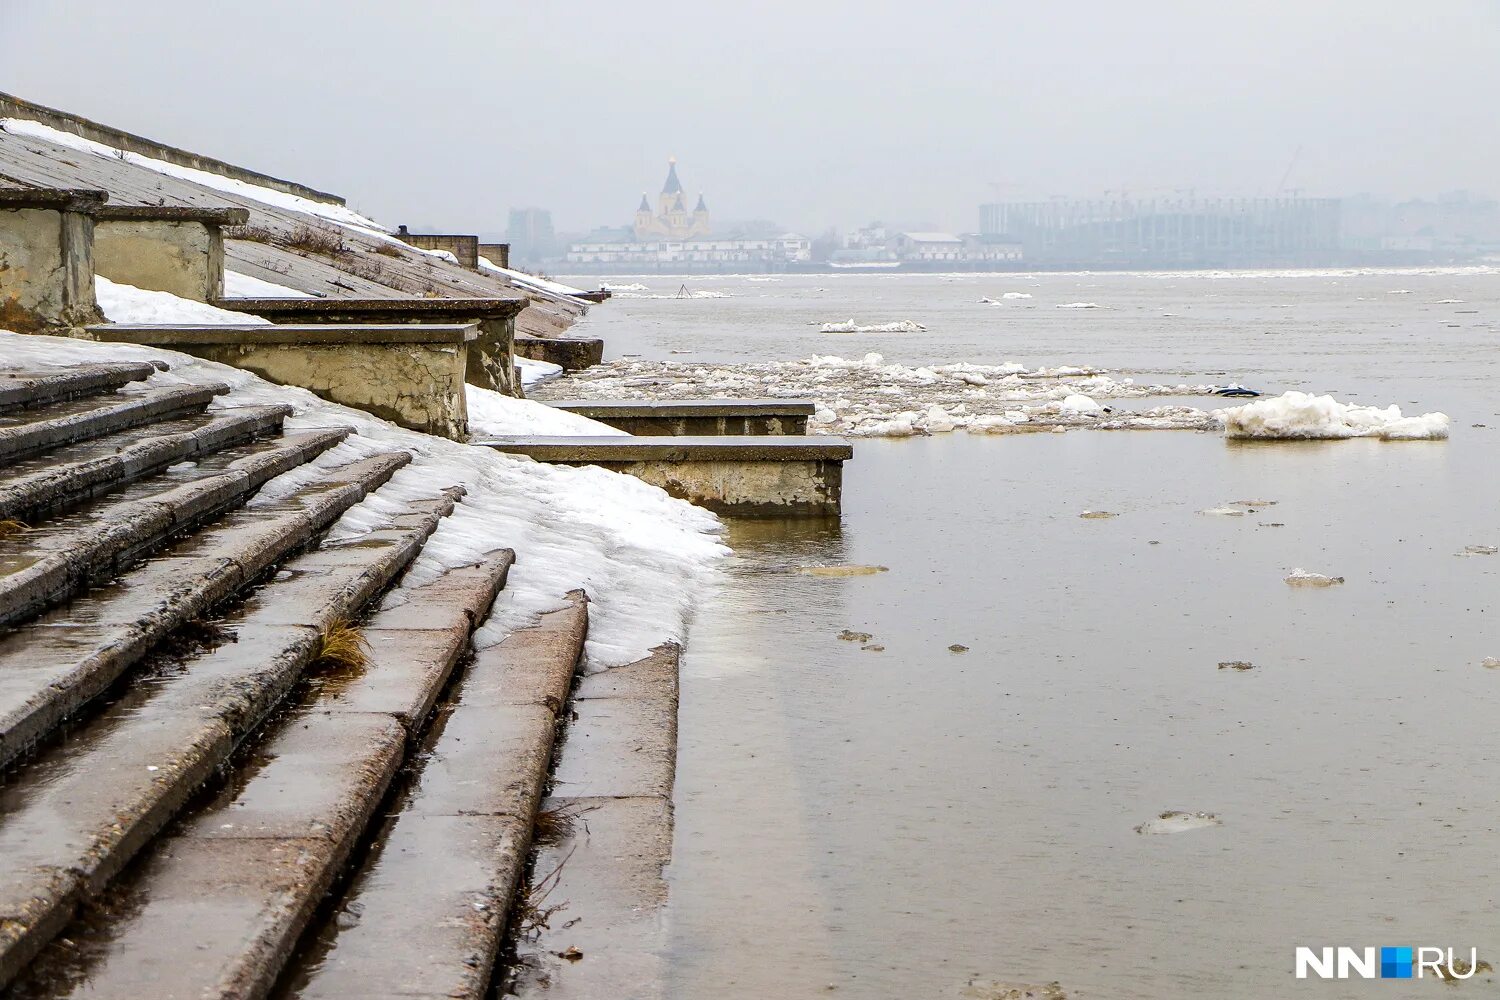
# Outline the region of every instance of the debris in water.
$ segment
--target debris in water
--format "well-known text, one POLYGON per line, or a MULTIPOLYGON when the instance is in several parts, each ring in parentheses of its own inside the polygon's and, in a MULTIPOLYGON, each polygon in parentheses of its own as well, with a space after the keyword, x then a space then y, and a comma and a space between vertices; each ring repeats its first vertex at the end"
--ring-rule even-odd
POLYGON ((1500 669, 1500 658, 1492 657, 1485 657, 1480 664, 1484 667, 1491 669, 1500 669))
POLYGON ((577 962, 583 958, 583 952, 577 948, 572 946, 556 954, 557 956, 570 962, 577 962))
POLYGON ((957 653, 964 653, 969 651, 969 646, 956 643, 950 645, 947 647, 950 652, 957 653))
POLYGON ((888 567, 872 565, 840 565, 838 566, 817 566, 801 567, 796 571, 805 575, 824 577, 845 577, 871 575, 888 571, 888 567))
POLYGON ((1341 576, 1335 577, 1307 571, 1299 567, 1293 570, 1291 574, 1283 579, 1288 585, 1298 587, 1313 587, 1324 588, 1343 584, 1346 580, 1341 576))
POLYGON ((1135 832, 1145 835, 1159 835, 1174 834, 1223 825, 1222 821, 1214 814, 1202 812, 1167 811, 1160 814, 1156 818, 1136 827, 1135 832))
POLYGON ((1079 515, 1080 518, 1087 519, 1106 519, 1118 516, 1115 512, 1086 510, 1079 515))
POLYGON ((1262 395, 1261 391, 1253 390, 1237 383, 1222 387, 1215 386, 1210 388, 1211 394, 1226 397, 1258 397, 1262 395))
POLYGON ((1278 528, 1286 526, 1283 522, 1262 522, 1257 526, 1261 527, 1278 528))
POLYGON ((1044 984, 1022 984, 973 979, 959 996, 966 1000, 1068 1000, 1058 981, 1044 984))
POLYGON ((1455 554, 1459 556, 1493 555, 1500 551, 1500 547, 1488 545, 1466 545, 1463 550, 1455 554))
POLYGON ((867 642, 873 638, 871 634, 866 632, 861 632, 845 629, 839 633, 838 638, 841 640, 855 642, 867 642))
POLYGON ((1233 506, 1222 506, 1211 508, 1198 511, 1198 513, 1203 515, 1226 516, 1243 516, 1247 513, 1247 509, 1233 506))
POLYGON ((1494 968, 1489 962, 1476 958, 1472 965, 1469 961, 1461 958, 1454 958, 1451 969, 1453 976, 1450 980, 1446 969, 1442 966, 1435 967, 1434 971, 1440 980, 1454 984, 1468 979, 1478 972, 1493 972, 1494 968))
POLYGON ((880 644, 872 644, 863 645, 861 649, 865 651, 881 652, 885 651, 885 646, 880 644))
POLYGON ((1240 506, 1252 509, 1277 505, 1280 501, 1261 499, 1250 499, 1248 500, 1239 500, 1231 502, 1230 506, 1240 506))
POLYGON ((1256 667, 1253 663, 1246 661, 1224 661, 1218 663, 1218 669, 1222 670, 1229 669, 1240 671, 1248 671, 1256 667))

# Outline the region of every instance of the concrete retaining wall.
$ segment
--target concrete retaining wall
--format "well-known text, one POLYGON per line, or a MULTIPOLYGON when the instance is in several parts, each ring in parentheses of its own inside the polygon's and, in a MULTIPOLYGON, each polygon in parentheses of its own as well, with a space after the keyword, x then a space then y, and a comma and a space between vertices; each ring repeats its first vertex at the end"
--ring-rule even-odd
POLYGON ((596 338, 575 338, 567 337, 549 338, 537 337, 521 334, 514 337, 514 354, 532 360, 543 361, 559 365, 568 371, 582 370, 602 362, 603 340, 596 338))
POLYGON ((210 327, 135 326, 94 326, 87 332, 96 339, 161 347, 240 368, 273 382, 305 388, 330 401, 359 408, 404 427, 457 440, 467 440, 468 426, 465 387, 468 344, 479 335, 473 324, 437 326, 232 326, 210 327))
POLYGON ((479 255, 487 259, 492 263, 500 267, 509 268, 510 243, 479 243, 478 248, 479 255))
POLYGON ((426 250, 446 251, 454 254, 459 264, 472 270, 479 270, 478 259, 480 253, 478 237, 473 235, 431 234, 412 234, 404 231, 398 232, 397 237, 412 246, 426 250))

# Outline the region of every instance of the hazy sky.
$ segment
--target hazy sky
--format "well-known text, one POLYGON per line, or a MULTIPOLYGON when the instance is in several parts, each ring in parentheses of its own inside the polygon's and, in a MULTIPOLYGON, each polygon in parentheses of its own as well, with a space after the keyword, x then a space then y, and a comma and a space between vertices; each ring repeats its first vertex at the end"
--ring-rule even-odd
POLYGON ((509 206, 547 206, 561 229, 628 222, 642 191, 657 192, 671 154, 692 197, 701 191, 718 219, 768 218, 809 232, 881 218, 974 230, 980 201, 1070 195, 1273 194, 1291 164, 1287 187, 1311 194, 1429 194, 1460 187, 1500 194, 1500 0, 1260 0, 1245 2, 879 0, 736 3, 456 0, 0 0, 0 90, 339 193, 383 221, 489 233, 503 231, 509 206))

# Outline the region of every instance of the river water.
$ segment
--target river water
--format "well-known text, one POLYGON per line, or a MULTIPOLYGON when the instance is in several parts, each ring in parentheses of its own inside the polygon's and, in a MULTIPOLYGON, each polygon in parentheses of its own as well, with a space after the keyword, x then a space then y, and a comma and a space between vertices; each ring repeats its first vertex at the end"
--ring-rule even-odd
MULTIPOLYGON (((1500 754, 1495 753, 1500 673, 1481 664, 1500 655, 1500 555, 1457 555, 1467 546, 1500 544, 1500 274, 1493 269, 1416 272, 727 277, 685 279, 697 298, 614 298, 577 331, 604 337, 612 355, 734 362, 877 351, 893 361, 1096 365, 1126 375, 1336 393, 1341 399, 1452 415, 1451 441, 1227 443, 1216 433, 1132 431, 859 440, 846 472, 842 522, 733 522, 731 567, 698 612, 684 659, 667 966, 678 998, 952 998, 1006 996, 996 984, 1058 984, 1068 998, 1225 998, 1406 996, 1443 986, 1294 980, 1295 946, 1450 945, 1500 965, 1500 754), (853 319, 862 325, 913 319, 926 333, 825 336, 809 324, 853 319), (1164 811, 1210 812, 1220 824, 1160 836, 1136 831, 1164 811), (878 564, 888 571, 850 578, 797 573, 814 564, 878 564), (1346 578, 1342 587, 1292 588, 1282 580, 1295 567, 1346 578), (1246 498, 1277 502, 1240 517, 1197 513, 1246 498), (872 634, 868 643, 839 639, 844 629, 872 634)), ((684 279, 616 278, 670 296, 684 279)), ((1481 971, 1459 994, 1496 995, 1495 975, 1481 971)))

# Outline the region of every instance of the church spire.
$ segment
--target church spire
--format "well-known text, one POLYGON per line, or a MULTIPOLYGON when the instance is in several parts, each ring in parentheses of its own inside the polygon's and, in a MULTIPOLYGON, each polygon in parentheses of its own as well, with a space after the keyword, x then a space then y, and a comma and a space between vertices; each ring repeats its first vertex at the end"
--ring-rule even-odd
POLYGON ((639 207, 637 211, 648 213, 651 211, 647 195, 643 191, 643 193, 639 207))
POLYGON ((703 196, 701 192, 695 208, 695 213, 700 212, 708 212, 703 196))
POLYGON ((669 158, 669 171, 661 193, 667 195, 676 194, 680 194, 683 189, 678 178, 675 166, 676 162, 675 157, 669 158))

